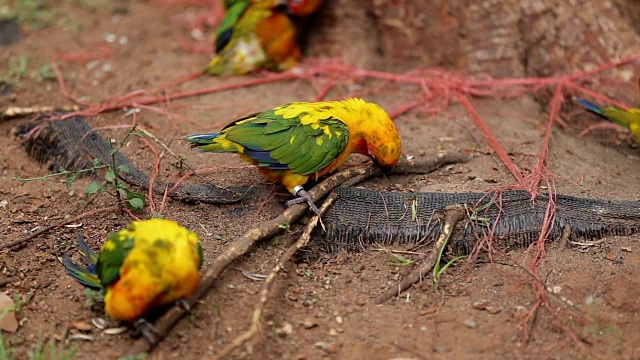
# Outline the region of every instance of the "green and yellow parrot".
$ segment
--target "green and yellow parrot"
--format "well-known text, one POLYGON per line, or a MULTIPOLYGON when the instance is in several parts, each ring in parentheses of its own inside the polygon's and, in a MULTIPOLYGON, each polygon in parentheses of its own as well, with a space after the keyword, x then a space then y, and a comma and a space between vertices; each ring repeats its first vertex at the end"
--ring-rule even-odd
POLYGON ((311 197, 302 187, 310 178, 316 179, 335 170, 343 164, 349 154, 357 153, 369 156, 373 161, 382 166, 392 166, 396 164, 401 152, 401 141, 396 127, 386 112, 378 105, 354 98, 339 101, 308 103, 299 102, 282 105, 273 109, 241 118, 227 125, 218 132, 188 135, 185 139, 190 142, 192 146, 203 152, 239 153, 245 161, 258 165, 260 171, 266 178, 283 184, 297 199, 289 201, 288 205, 306 201, 314 212, 320 214, 311 197))
POLYGON ((276 71, 286 70, 296 65, 301 54, 298 44, 295 26, 282 7, 284 0, 255 0, 251 1, 229 1, 226 14, 216 31, 215 48, 216 54, 203 72, 210 75, 245 74, 260 68, 276 71))
POLYGON ((155 342, 156 329, 142 317, 151 310, 177 302, 188 305, 185 300, 195 292, 200 282, 199 270, 202 264, 202 248, 197 235, 173 221, 161 219, 150 219, 130 223, 127 228, 115 233, 111 233, 98 255, 87 245, 82 236, 78 235, 78 246, 86 267, 75 264, 65 252, 62 261, 68 273, 83 285, 104 291, 105 310, 111 318, 134 323, 150 342, 155 342))
POLYGON ((574 100, 581 105, 587 110, 605 119, 630 130, 633 134, 638 142, 640 144, 640 109, 630 109, 626 110, 615 106, 611 106, 601 107, 589 101, 580 98, 574 97, 574 100))

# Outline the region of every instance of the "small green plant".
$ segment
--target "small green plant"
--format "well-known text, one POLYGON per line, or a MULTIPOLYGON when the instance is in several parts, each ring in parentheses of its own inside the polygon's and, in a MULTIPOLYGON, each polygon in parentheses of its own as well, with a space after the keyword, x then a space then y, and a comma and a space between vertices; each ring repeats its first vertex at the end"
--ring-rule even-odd
POLYGON ((13 20, 20 24, 26 25, 27 29, 31 31, 36 31, 47 27, 52 24, 53 21, 59 10, 49 4, 44 0, 14 0, 9 2, 6 6, 0 8, 2 11, 0 14, 0 19, 4 19, 13 20))
POLYGON ((65 347, 64 341, 60 341, 57 345, 55 340, 51 338, 44 344, 43 336, 40 336, 34 348, 28 351, 28 360, 47 360, 51 359, 64 360, 70 360, 75 359, 76 350, 74 346, 69 348, 65 347))
POLYGON ((51 64, 46 64, 37 70, 33 76, 36 82, 42 82, 46 80, 56 79, 55 78, 55 74, 53 71, 51 64))
POLYGON ((440 266, 445 247, 448 242, 450 234, 445 240, 443 244, 438 251, 438 256, 435 263, 433 268, 433 272, 434 290, 438 288, 441 275, 445 272, 448 267, 457 261, 461 259, 466 257, 466 255, 458 256, 450 260, 442 266, 440 266))
POLYGON ((140 354, 123 357, 118 358, 118 360, 141 360, 145 359, 148 355, 147 353, 140 353, 140 354))
POLYGON ((96 172, 101 169, 105 169, 104 182, 93 182, 86 188, 85 193, 89 195, 99 192, 103 192, 114 196, 117 200, 118 204, 123 204, 131 209, 135 211, 142 209, 145 205, 146 199, 145 194, 131 190, 125 182, 119 180, 118 174, 131 172, 130 168, 125 164, 116 165, 116 155, 131 135, 143 136, 143 132, 135 132, 136 126, 134 125, 123 139, 121 139, 117 146, 110 151, 111 165, 104 164, 98 157, 94 159, 91 168, 71 171, 61 168, 59 172, 41 177, 27 178, 14 177, 13 179, 22 182, 27 182, 37 180, 42 180, 57 176, 67 176, 66 183, 67 189, 71 188, 78 176, 84 173, 92 172, 96 172))
POLYGON ((290 230, 290 224, 288 223, 282 223, 284 224, 280 224, 277 226, 281 229, 285 229, 283 230, 288 231, 290 230))
POLYGON ((489 202, 475 209, 469 214, 469 218, 473 221, 480 225, 485 226, 487 227, 491 225, 491 221, 489 218, 480 216, 479 213, 486 210, 495 204, 493 203, 495 202, 489 202))
MULTIPOLYGON (((15 359, 15 355, 13 349, 8 348, 8 347, 5 343, 4 339, 2 335, 2 331, 0 331, 0 359, 15 359)), ((3 314, 0 314, 0 319, 2 318, 3 314)))
POLYGON ((14 297, 14 305, 13 310, 14 308, 16 313, 20 313, 25 305, 28 305, 29 301, 24 299, 21 294, 15 292, 14 297))
POLYGON ((410 260, 403 256, 399 254, 395 253, 390 253, 390 258, 389 265, 396 266, 405 266, 410 265, 415 263, 415 261, 414 260, 410 260))
POLYGON ((26 77, 28 72, 27 67, 28 62, 26 56, 20 55, 21 56, 11 57, 10 56, 7 70, 5 74, 0 77, 0 83, 15 84, 19 82, 22 78, 26 77))

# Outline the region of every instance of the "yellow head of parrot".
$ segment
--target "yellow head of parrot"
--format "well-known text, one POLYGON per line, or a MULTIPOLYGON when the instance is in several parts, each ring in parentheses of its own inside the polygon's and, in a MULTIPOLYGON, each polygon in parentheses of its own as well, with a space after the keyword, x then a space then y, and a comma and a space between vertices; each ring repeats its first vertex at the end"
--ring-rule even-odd
POLYGON ((368 153, 375 163, 381 166, 389 167, 395 165, 399 159, 401 151, 401 141, 397 132, 390 131, 384 134, 386 140, 376 142, 368 141, 368 153))
POLYGON ((398 162, 401 152, 401 140, 398 132, 393 122, 385 111, 376 104, 368 103, 364 106, 362 114, 364 119, 363 124, 364 129, 363 134, 363 139, 366 143, 367 149, 367 154, 379 165, 389 167, 394 165, 398 162))

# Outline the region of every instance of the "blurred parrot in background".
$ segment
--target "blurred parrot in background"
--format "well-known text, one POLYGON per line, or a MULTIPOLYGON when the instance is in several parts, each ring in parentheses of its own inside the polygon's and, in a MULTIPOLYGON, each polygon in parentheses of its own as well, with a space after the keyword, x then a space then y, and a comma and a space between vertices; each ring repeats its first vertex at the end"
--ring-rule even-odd
POLYGON ((575 101, 584 107, 589 111, 605 119, 630 130, 633 134, 638 142, 640 144, 640 109, 630 109, 626 110, 615 106, 611 106, 601 107, 589 101, 580 98, 574 97, 575 101))
POLYGON ((285 4, 290 15, 297 16, 306 16, 310 15, 316 11, 317 11, 323 0, 283 0, 285 4))
POLYGON ((378 165, 389 167, 397 163, 401 150, 401 141, 396 127, 385 111, 378 104, 368 103, 361 99, 351 98, 340 101, 308 103, 299 102, 282 105, 273 109, 241 118, 225 126, 220 132, 188 135, 185 139, 190 142, 192 147, 204 152, 239 153, 244 160, 257 165, 262 175, 271 180, 281 183, 297 198, 289 201, 288 205, 307 201, 313 212, 320 213, 311 196, 304 190, 303 185, 311 178, 316 179, 337 169, 352 152, 368 156, 378 165))
POLYGON ((78 246, 86 267, 75 264, 65 252, 62 261, 68 273, 83 285, 104 291, 105 310, 113 319, 133 322, 137 330, 141 332, 151 344, 156 342, 157 330, 142 317, 150 310, 177 302, 188 309, 188 304, 185 300, 195 292, 200 282, 199 270, 202 264, 202 248, 197 235, 173 221, 161 219, 151 219, 131 222, 127 228, 115 233, 111 233, 98 255, 87 245, 82 236, 78 234, 78 246))
POLYGON ((245 74, 259 68, 263 68, 273 71, 283 71, 295 66, 301 54, 294 24, 281 6, 284 0, 254 0, 252 1, 227 1, 228 8, 224 18, 216 31, 215 48, 216 54, 203 72, 210 75, 245 74))

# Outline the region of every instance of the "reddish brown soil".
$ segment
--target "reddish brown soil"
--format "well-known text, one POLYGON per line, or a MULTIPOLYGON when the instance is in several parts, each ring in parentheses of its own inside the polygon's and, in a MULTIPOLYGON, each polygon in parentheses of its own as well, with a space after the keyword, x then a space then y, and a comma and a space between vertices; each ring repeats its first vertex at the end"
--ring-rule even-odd
MULTIPOLYGON (((640 358, 640 285, 640 247, 636 236, 609 238, 592 247, 549 247, 539 273, 555 294, 548 294, 554 310, 540 309, 525 339, 523 321, 536 301, 527 273, 512 263, 524 262, 526 251, 515 251, 491 264, 482 262, 466 267, 459 263, 447 270, 437 291, 428 281, 412 288, 401 297, 376 307, 371 299, 394 286, 412 266, 391 266, 389 254, 373 246, 361 253, 325 254, 313 243, 277 280, 261 335, 234 355, 240 358, 267 359, 455 359, 640 358)), ((23 42, 3 48, 2 62, 22 54, 29 59, 29 69, 39 69, 52 55, 96 49, 108 33, 127 37, 127 44, 109 43, 113 57, 88 64, 60 62, 61 70, 72 92, 94 102, 175 79, 203 68, 208 56, 188 53, 178 45, 177 37, 189 35, 188 20, 205 9, 142 3, 125 4, 129 11, 113 15, 108 6, 92 12, 82 7, 66 9, 83 27, 75 34, 60 24, 26 35, 23 42)), ((127 214, 101 213, 79 221, 76 228, 59 228, 28 242, 23 248, 0 251, 0 278, 17 278, 0 290, 29 300, 18 314, 21 326, 16 334, 4 334, 5 344, 23 358, 39 337, 60 339, 65 332, 79 333, 77 324, 90 324, 93 317, 106 317, 100 307, 88 307, 81 286, 67 275, 58 258, 74 239, 74 231, 81 231, 95 249, 101 246, 107 233, 121 228, 132 219, 127 214)), ((395 119, 403 139, 404 155, 427 156, 442 150, 472 153, 473 159, 468 164, 455 165, 426 176, 393 177, 372 181, 363 186, 420 191, 486 191, 514 181, 462 108, 454 104, 436 117, 412 111, 395 119)), ((600 130, 581 138, 576 134, 596 118, 577 113, 565 114, 570 127, 553 129, 548 166, 555 175, 556 192, 586 197, 639 200, 638 150, 623 132, 600 130)), ((47 175, 47 167, 30 159, 11 135, 11 128, 29 119, 1 120, 0 126, 0 202, 1 243, 9 242, 80 212, 114 205, 114 199, 104 194, 89 203, 84 191, 90 180, 80 178, 69 192, 61 178, 22 184, 12 178, 47 175)), ((246 329, 263 283, 244 277, 240 271, 228 269, 189 317, 182 321, 148 358, 155 359, 198 359, 214 353, 246 329)), ((169 200, 166 215, 200 234, 205 251, 205 269, 219 252, 255 224, 280 214, 288 197, 283 189, 264 182, 255 170, 244 168, 210 172, 206 177, 218 185, 261 185, 260 198, 232 206, 191 205, 169 200), (258 208, 275 190, 278 194, 258 213, 258 208)), ((214 93, 173 102, 174 112, 193 120, 193 124, 148 111, 138 114, 138 122, 165 141, 190 133, 211 130, 240 115, 292 101, 312 100, 316 94, 306 81, 290 81, 214 93)), ((473 100, 481 115, 521 169, 527 172, 535 166, 548 115, 531 97, 524 96, 513 100, 473 100)), ((10 94, 0 96, 0 106, 68 105, 55 81, 21 80, 10 94)), ((232 267, 266 275, 287 246, 297 239, 301 227, 293 226, 290 232, 256 246, 232 267)), ((91 326, 92 341, 70 341, 79 359, 116 358, 133 343, 128 334, 108 335, 91 326)), ((328 94, 328 99, 360 94, 390 110, 411 99, 385 93, 385 89, 366 89, 366 83, 339 87, 328 94)), ((327 9, 335 17, 318 21, 327 37, 311 36, 309 55, 340 56, 329 36, 364 36, 356 25, 340 34, 326 30, 341 19, 327 9)), ((242 165, 236 156, 198 154, 177 140, 169 145, 197 168, 242 165)), ((387 52, 385 60, 371 38, 349 47, 346 59, 357 57, 359 65, 395 68, 387 52)), ((122 149, 143 171, 152 172, 154 155, 135 138, 122 149)), ((87 119, 95 126, 131 124, 120 110, 87 119)), ((182 86, 182 91, 233 82, 235 78, 199 78, 182 86)), ((176 161, 165 154, 160 177, 176 173, 176 161)), ((121 138, 127 129, 101 130, 105 137, 121 138)), ((356 15, 354 24, 367 24, 371 17, 356 15)), ((396 68, 405 70, 415 62, 399 62, 396 68)))

